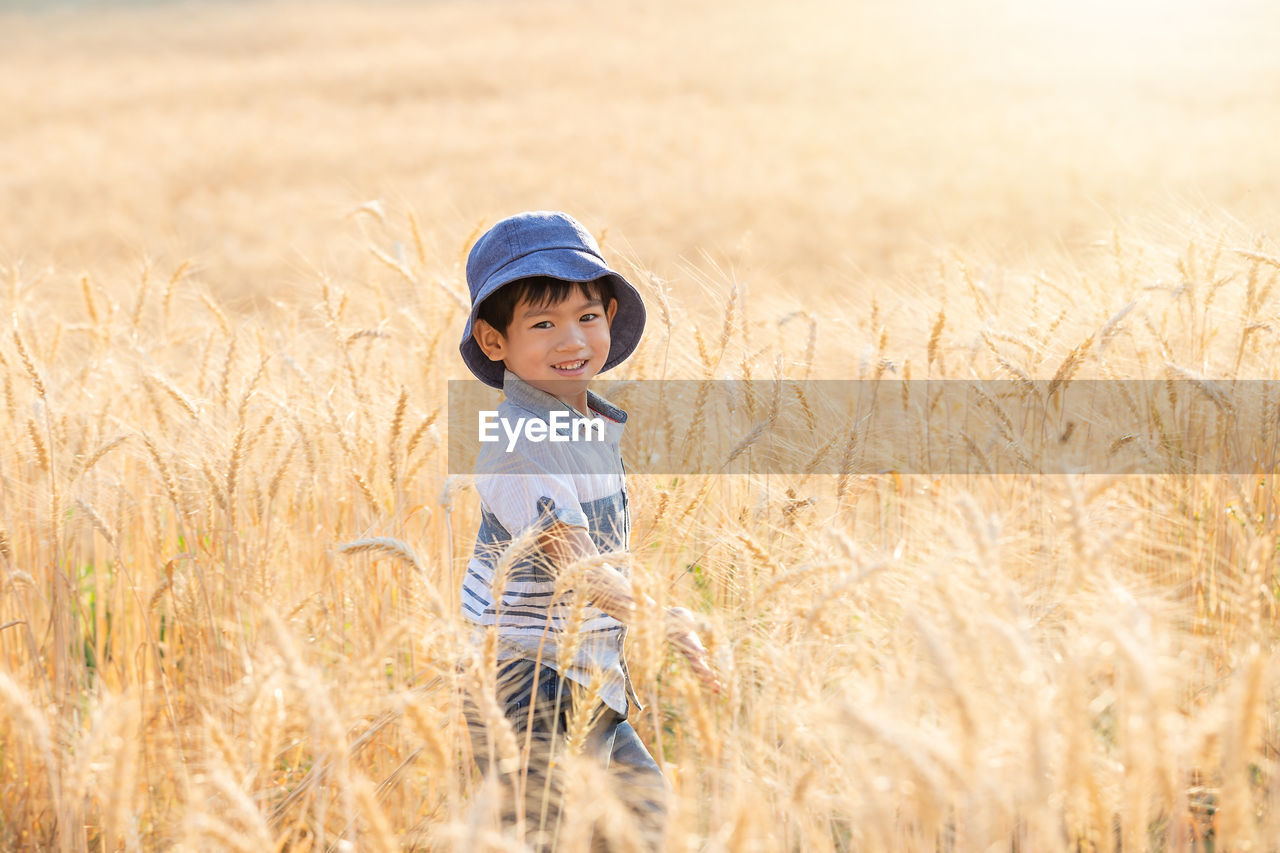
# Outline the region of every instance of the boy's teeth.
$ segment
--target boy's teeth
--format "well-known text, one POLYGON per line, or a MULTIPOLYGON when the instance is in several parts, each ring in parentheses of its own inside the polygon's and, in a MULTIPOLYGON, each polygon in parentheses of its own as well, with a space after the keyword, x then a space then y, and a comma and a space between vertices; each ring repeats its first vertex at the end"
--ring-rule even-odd
POLYGON ((585 360, 580 360, 573 362, 568 362, 555 365, 555 367, 563 369, 575 369, 585 363, 585 360))

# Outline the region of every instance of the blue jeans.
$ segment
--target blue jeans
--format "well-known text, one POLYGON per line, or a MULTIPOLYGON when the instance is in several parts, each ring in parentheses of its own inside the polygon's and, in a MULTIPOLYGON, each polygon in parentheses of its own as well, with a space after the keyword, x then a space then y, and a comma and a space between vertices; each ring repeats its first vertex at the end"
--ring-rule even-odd
MULTIPOLYGON (((553 668, 523 659, 498 662, 497 701, 515 734, 518 750, 528 750, 527 775, 524 766, 500 766, 501 750, 489 748, 493 738, 473 697, 466 696, 465 710, 474 759, 486 777, 497 773, 503 802, 501 812, 504 826, 516 824, 522 804, 527 837, 537 850, 554 849, 565 781, 558 776, 556 757, 565 746, 573 718, 573 698, 570 683, 553 668)), ((643 837, 631 840, 648 849, 659 849, 666 811, 667 784, 657 764, 625 717, 601 703, 593 712, 594 722, 586 733, 583 750, 608 770, 617 792, 635 818, 643 837)))

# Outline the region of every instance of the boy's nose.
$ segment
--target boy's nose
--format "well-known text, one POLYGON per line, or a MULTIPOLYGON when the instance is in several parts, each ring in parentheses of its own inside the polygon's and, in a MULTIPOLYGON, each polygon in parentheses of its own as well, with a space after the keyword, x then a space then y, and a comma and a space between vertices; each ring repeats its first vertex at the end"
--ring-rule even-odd
POLYGON ((575 326, 570 326, 560 338, 558 345, 558 349, 564 351, 573 351, 582 349, 586 342, 586 336, 580 329, 575 326))

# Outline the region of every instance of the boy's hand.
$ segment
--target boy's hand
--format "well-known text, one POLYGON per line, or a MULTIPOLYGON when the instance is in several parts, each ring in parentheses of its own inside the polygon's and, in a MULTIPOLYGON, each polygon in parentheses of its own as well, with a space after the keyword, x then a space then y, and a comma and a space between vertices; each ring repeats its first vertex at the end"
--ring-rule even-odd
MULTIPOLYGON (((670 607, 664 613, 667 638, 682 652, 701 681, 714 693, 723 694, 724 686, 710 664, 708 654, 697 633, 693 614, 684 607, 670 607)), ((636 603, 629 579, 608 565, 592 566, 585 576, 591 602, 621 622, 629 622, 634 616, 636 603)), ((585 529, 558 522, 539 535, 539 544, 551 559, 558 572, 578 561, 599 556, 599 552, 585 529)))
POLYGON ((692 613, 684 607, 670 607, 665 610, 666 636, 686 657, 695 673, 707 688, 719 695, 723 690, 723 685, 718 676, 709 664, 707 651, 697 633, 692 613))

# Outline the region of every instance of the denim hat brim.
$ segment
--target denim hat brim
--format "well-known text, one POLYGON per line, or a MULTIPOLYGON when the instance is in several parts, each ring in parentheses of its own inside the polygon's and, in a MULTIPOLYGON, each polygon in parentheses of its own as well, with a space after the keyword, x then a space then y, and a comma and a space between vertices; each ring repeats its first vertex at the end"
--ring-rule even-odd
POLYGON ((646 321, 646 310, 639 293, 625 278, 607 266, 599 257, 588 252, 570 248, 548 248, 522 256, 496 271, 478 288, 459 348, 464 364, 483 382, 492 387, 503 388, 504 362, 489 360, 472 336, 473 327, 483 301, 504 286, 523 278, 543 276, 570 282, 585 282, 607 277, 612 281, 618 306, 610 327, 611 346, 602 372, 611 369, 632 354, 641 339, 646 321))

